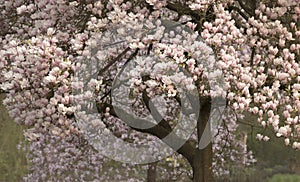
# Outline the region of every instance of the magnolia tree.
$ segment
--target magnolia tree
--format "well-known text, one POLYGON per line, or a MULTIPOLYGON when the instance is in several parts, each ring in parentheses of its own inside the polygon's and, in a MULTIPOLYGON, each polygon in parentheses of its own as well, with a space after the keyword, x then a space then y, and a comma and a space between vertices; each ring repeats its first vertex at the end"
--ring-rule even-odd
MULTIPOLYGON (((194 181, 214 181, 214 177, 229 173, 225 163, 232 160, 245 166, 254 161, 244 142, 238 139, 236 131, 238 124, 246 124, 272 130, 276 136, 284 139, 286 145, 300 150, 299 98, 300 80, 299 54, 300 50, 300 9, 298 0, 236 0, 169 1, 143 0, 126 1, 118 0, 96 1, 92 0, 76 1, 25 0, 13 1, 1 1, 1 25, 0 53, 1 89, 8 94, 4 103, 17 123, 24 124, 32 127, 24 132, 30 143, 31 174, 27 175, 27 180, 126 180, 139 181, 144 177, 138 174, 145 169, 132 169, 134 164, 148 164, 147 181, 155 181, 155 169, 169 168, 168 164, 172 163, 169 180, 183 179, 183 173, 194 181), (104 172, 111 161, 105 157, 121 162, 126 171, 110 169, 104 172), (245 116, 251 114, 256 120, 249 122, 245 116), (157 162, 167 158, 166 162, 157 166, 157 162)), ((262 133, 257 135, 258 140, 268 141, 269 137, 262 133)))

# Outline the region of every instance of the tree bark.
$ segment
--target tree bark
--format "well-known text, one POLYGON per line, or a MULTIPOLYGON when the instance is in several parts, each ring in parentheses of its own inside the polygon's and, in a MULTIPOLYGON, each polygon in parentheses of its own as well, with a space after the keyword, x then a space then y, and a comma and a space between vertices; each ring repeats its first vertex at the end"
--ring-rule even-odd
MULTIPOLYGON (((213 155, 212 148, 212 143, 210 142, 206 147, 202 149, 198 148, 195 151, 192 165, 193 173, 193 181, 196 182, 212 182, 214 181, 212 169, 212 159, 213 155)), ((200 101, 200 114, 198 119, 197 128, 198 142, 200 142, 206 127, 208 127, 210 136, 211 136, 210 125, 209 119, 211 107, 211 99, 209 98, 202 98, 200 101)))
POLYGON ((214 180, 214 178, 212 168, 212 160, 213 154, 212 147, 212 143, 210 143, 205 149, 204 148, 202 152, 203 154, 203 165, 204 167, 203 166, 204 173, 203 171, 204 175, 204 182, 213 182, 214 180))
POLYGON ((201 151, 197 149, 195 153, 193 162, 192 166, 193 174, 193 182, 204 182, 204 173, 203 166, 204 168, 203 163, 203 156, 201 151))
POLYGON ((152 163, 148 164, 147 177, 147 182, 156 182, 156 174, 157 162, 152 163))

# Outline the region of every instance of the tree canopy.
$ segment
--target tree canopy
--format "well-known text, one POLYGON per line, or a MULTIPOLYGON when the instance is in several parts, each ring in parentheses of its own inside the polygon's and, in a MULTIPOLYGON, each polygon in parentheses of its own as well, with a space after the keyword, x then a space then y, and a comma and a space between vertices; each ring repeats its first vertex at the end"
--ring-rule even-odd
MULTIPOLYGON (((300 9, 298 0, 192 0, 188 1, 172 0, 80 0, 76 1, 58 0, 27 0, 7 1, 1 0, 0 55, 0 89, 8 94, 4 102, 11 115, 17 123, 31 126, 24 134, 32 144, 32 151, 44 144, 50 147, 45 153, 61 148, 74 154, 75 158, 69 157, 64 161, 57 161, 47 166, 53 169, 49 174, 60 173, 71 165, 89 171, 76 173, 77 178, 87 179, 88 174, 93 173, 95 179, 100 179, 98 171, 93 165, 103 164, 103 155, 115 160, 136 164, 152 163, 176 152, 190 164, 193 172, 192 177, 193 181, 213 181, 214 176, 226 174, 225 157, 246 166, 254 161, 252 154, 248 151, 243 134, 236 134, 236 128, 241 124, 268 129, 276 136, 282 138, 287 146, 300 150, 300 125, 299 120, 300 100, 300 9), (90 156, 95 163, 88 162, 81 156, 90 156), (250 115, 255 119, 250 121, 246 118, 250 115), (57 146, 56 140, 64 140, 57 146), (86 149, 81 151, 80 146, 86 149)), ((50 178, 46 174, 40 175, 38 168, 43 162, 42 154, 35 151, 37 165, 34 173, 29 179, 50 178)), ((266 133, 259 133, 256 138, 267 142, 270 138, 266 133)))

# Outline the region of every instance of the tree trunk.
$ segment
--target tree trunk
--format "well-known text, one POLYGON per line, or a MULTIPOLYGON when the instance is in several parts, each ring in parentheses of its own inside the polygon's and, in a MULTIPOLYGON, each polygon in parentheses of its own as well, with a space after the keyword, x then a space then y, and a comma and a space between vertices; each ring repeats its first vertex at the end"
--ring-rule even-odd
POLYGON ((212 143, 210 143, 206 148, 202 149, 197 149, 195 153, 193 162, 192 166, 193 172, 193 182, 213 182, 214 180, 212 168, 212 159, 213 155, 212 148, 212 143))
POLYGON ((212 168, 212 159, 213 155, 212 148, 212 143, 211 143, 202 151, 203 157, 204 178, 204 182, 213 182, 214 180, 214 178, 212 168))
POLYGON ((156 182, 156 174, 157 162, 152 163, 148 164, 147 177, 147 182, 156 182))
POLYGON ((204 169, 203 160, 203 156, 201 151, 199 150, 198 149, 195 153, 193 162, 192 166, 193 174, 193 182, 204 182, 204 172, 203 167, 204 169))
MULTIPOLYGON (((212 182, 214 181, 212 169, 212 159, 213 155, 212 148, 212 143, 210 142, 207 146, 202 149, 198 148, 196 150, 194 156, 192 165, 193 173, 193 181, 196 182, 212 182)), ((208 132, 210 138, 211 136, 210 125, 209 119, 211 107, 211 99, 209 98, 204 98, 206 99, 201 99, 200 105, 201 104, 200 114, 198 119, 197 128, 198 141, 199 143, 202 137, 207 137, 208 135, 203 136, 206 127, 208 127, 206 132, 208 132)), ((206 139, 211 140, 211 138, 206 139)))

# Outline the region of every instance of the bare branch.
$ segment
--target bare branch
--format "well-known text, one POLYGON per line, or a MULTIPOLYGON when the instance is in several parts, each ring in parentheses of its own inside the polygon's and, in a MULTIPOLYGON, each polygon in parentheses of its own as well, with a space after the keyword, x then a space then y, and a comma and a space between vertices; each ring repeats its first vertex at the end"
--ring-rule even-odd
POLYGON ((99 76, 103 75, 104 72, 110 68, 108 67, 110 67, 115 63, 121 59, 130 49, 128 46, 126 49, 115 58, 111 61, 103 68, 100 70, 99 71, 97 76, 99 77, 99 76))
POLYGON ((229 6, 228 9, 230 11, 234 10, 235 11, 239 13, 239 15, 240 15, 246 20, 248 20, 249 16, 248 18, 248 15, 247 15, 241 11, 238 7, 234 6, 229 6))

